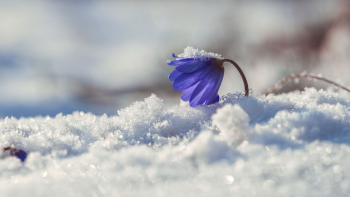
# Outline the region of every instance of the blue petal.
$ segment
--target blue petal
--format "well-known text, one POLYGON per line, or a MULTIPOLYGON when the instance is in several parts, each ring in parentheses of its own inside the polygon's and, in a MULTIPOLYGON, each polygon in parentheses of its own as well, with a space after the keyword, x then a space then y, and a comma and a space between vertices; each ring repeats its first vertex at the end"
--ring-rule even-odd
POLYGON ((184 74, 176 70, 174 70, 170 73, 169 78, 170 79, 168 80, 173 81, 181 75, 184 74))
POLYGON ((204 61, 198 60, 194 60, 190 62, 189 62, 186 64, 180 65, 175 68, 177 70, 184 73, 191 73, 195 71, 211 64, 211 61, 204 61))
POLYGON ((204 98, 208 98, 204 100, 202 98, 199 102, 199 103, 208 105, 211 104, 215 103, 215 102, 219 101, 217 95, 218 97, 218 92, 222 82, 224 75, 224 70, 222 67, 221 69, 217 71, 220 72, 220 78, 216 81, 215 85, 212 89, 212 91, 206 96, 201 97, 204 98))
POLYGON ((223 78, 223 72, 220 71, 223 69, 217 69, 209 74, 201 81, 197 87, 193 92, 190 99, 190 106, 194 107, 198 105, 203 104, 207 100, 213 100, 216 98, 217 92, 214 91, 220 87, 222 76, 223 78), (213 97, 213 92, 215 93, 215 97, 213 97))
MULTIPOLYGON (((217 94, 215 99, 213 103, 219 102, 220 98, 221 97, 217 94)), ((210 102, 210 104, 211 104, 211 103, 210 102)))
POLYGON ((181 95, 181 99, 184 101, 189 101, 191 96, 193 92, 196 88, 200 82, 198 82, 198 83, 194 85, 189 88, 184 90, 181 95))
POLYGON ((208 66, 191 73, 184 73, 175 79, 173 83, 173 88, 178 91, 181 91, 186 89, 192 86, 201 80, 209 73, 215 70, 216 69, 210 66, 208 66))
POLYGON ((187 64, 191 62, 192 61, 197 61, 193 59, 195 58, 186 58, 184 59, 174 60, 172 61, 168 60, 167 63, 168 65, 173 66, 177 66, 187 64))
POLYGON ((217 102, 219 102, 220 98, 218 94, 217 94, 213 103, 212 101, 211 103, 210 99, 205 101, 204 104, 204 105, 208 105, 213 104, 217 102))
POLYGON ((18 150, 13 154, 18 158, 23 162, 24 162, 27 156, 27 153, 25 151, 21 150, 18 150))
POLYGON ((195 107, 198 105, 203 104, 203 99, 204 101, 209 98, 207 97, 210 93, 215 84, 215 76, 218 75, 214 72, 208 74, 199 84, 195 90, 193 92, 190 99, 190 105, 191 107, 195 107))

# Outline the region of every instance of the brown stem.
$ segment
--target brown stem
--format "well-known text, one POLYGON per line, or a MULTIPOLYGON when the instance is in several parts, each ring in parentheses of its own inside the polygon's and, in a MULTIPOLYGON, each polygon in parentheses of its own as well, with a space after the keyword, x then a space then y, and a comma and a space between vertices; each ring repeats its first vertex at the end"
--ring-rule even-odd
POLYGON ((232 60, 228 59, 223 59, 222 62, 228 62, 235 66, 238 71, 240 74, 244 83, 245 91, 245 96, 248 97, 249 95, 249 89, 247 81, 245 76, 243 72, 237 63, 232 60))
POLYGON ((309 74, 299 74, 297 75, 291 75, 284 78, 282 80, 275 84, 275 86, 266 93, 265 92, 266 97, 267 95, 272 93, 279 89, 286 83, 294 79, 309 78, 315 79, 327 82, 349 92, 350 92, 350 89, 347 88, 341 85, 327 79, 320 77, 309 74))

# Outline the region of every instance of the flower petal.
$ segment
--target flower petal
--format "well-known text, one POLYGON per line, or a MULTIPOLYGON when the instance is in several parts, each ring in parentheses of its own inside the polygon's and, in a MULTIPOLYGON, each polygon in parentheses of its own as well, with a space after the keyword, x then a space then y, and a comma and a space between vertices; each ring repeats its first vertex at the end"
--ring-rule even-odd
POLYGON ((180 72, 175 69, 175 70, 172 71, 169 76, 169 80, 172 81, 173 81, 181 75, 184 74, 180 72))
MULTIPOLYGON (((209 94, 206 98, 207 98, 206 100, 202 100, 202 99, 198 102, 201 103, 202 103, 207 105, 212 104, 218 101, 217 99, 219 89, 221 85, 224 75, 224 68, 219 68, 221 69, 217 71, 220 72, 220 78, 216 81, 215 85, 212 89, 211 93, 209 93, 209 94)), ((204 98, 206 97, 202 97, 204 98)))
POLYGON ((173 66, 177 66, 187 64, 193 61, 197 61, 193 59, 195 58, 184 58, 186 59, 181 59, 170 61, 169 59, 167 62, 168 65, 173 66))
POLYGON ((221 97, 217 94, 215 99, 213 103, 219 102, 220 98, 221 97))
POLYGON ((222 73, 221 70, 216 68, 215 71, 214 71, 209 74, 201 81, 197 87, 193 92, 190 99, 190 106, 194 107, 201 104, 204 104, 206 100, 214 100, 216 97, 217 92, 215 92, 220 86, 223 75, 223 71, 222 73), (215 97, 213 99, 213 92, 215 93, 215 97))
POLYGON ((214 101, 210 103, 210 99, 205 101, 203 104, 206 105, 215 104, 213 103, 219 102, 220 98, 221 97, 217 94, 214 101))
POLYGON ((184 90, 181 95, 181 99, 184 101, 189 101, 191 96, 193 92, 196 88, 200 82, 198 82, 198 83, 184 90))
POLYGON ((25 152, 25 151, 18 149, 19 150, 15 151, 14 155, 23 162, 25 161, 28 154, 28 153, 25 152))
POLYGON ((208 66, 191 73, 184 73, 175 79, 173 83, 173 88, 178 91, 181 91, 186 89, 192 86, 201 80, 209 73, 215 70, 216 69, 210 66, 208 66))
POLYGON ((191 73, 195 71, 211 64, 211 61, 204 61, 198 60, 194 60, 190 62, 189 62, 186 64, 180 65, 175 68, 177 70, 184 73, 191 73))

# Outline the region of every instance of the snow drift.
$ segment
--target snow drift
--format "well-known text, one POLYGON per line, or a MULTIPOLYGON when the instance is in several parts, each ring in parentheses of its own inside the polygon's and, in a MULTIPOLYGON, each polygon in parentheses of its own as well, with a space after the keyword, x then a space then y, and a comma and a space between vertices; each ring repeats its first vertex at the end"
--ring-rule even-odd
POLYGON ((166 108, 162 100, 154 95, 119 111, 117 116, 96 116, 90 113, 76 112, 67 116, 24 118, 19 119, 7 118, 0 120, 0 147, 11 146, 30 152, 27 159, 23 164, 16 157, 10 157, 3 153, 0 162, 0 196, 347 196, 350 192, 350 161, 347 157, 350 152, 350 97, 346 92, 324 91, 311 88, 301 92, 295 92, 276 96, 270 95, 266 97, 252 92, 252 96, 246 98, 241 93, 225 95, 218 104, 193 108, 183 105, 166 108))

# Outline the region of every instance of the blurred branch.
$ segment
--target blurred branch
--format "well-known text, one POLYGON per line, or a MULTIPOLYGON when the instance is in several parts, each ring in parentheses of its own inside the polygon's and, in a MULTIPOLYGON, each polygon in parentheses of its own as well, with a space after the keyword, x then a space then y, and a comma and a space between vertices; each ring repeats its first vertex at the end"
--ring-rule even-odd
POLYGON ((282 88, 283 86, 283 85, 292 80, 299 79, 306 79, 304 78, 320 80, 326 82, 342 89, 346 91, 350 92, 350 89, 347 88, 339 84, 327 79, 320 76, 315 76, 315 75, 300 73, 302 74, 295 75, 291 75, 284 78, 282 80, 275 84, 275 86, 266 93, 265 94, 266 96, 282 88))

